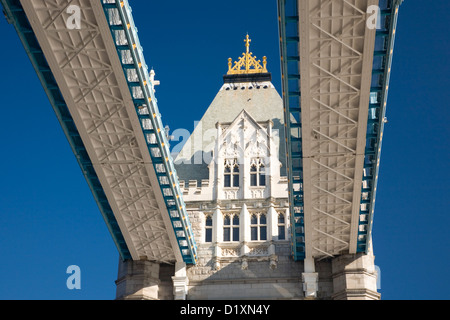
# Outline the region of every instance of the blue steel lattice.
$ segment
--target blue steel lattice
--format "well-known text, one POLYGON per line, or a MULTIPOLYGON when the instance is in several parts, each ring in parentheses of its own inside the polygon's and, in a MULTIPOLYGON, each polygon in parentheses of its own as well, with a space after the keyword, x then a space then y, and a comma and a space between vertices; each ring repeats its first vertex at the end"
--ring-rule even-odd
POLYGON ((147 67, 137 33, 137 29, 133 20, 131 7, 127 1, 103 0, 103 6, 117 50, 136 110, 137 115, 140 121, 142 130, 147 142, 148 148, 164 199, 184 262, 188 264, 196 264, 197 254, 197 248, 183 198, 166 135, 154 94, 147 67))
POLYGON ((386 116, 386 109, 390 76, 392 64, 393 54, 399 7, 404 0, 380 0, 379 5, 380 9, 379 13, 381 22, 376 33, 374 57, 369 109, 369 114, 366 138, 366 143, 361 201, 357 245, 357 252, 362 252, 367 253, 370 248, 371 237, 375 204, 377 184, 378 180, 382 141, 386 116))
POLYGON ((291 218, 291 239, 292 253, 294 260, 301 260, 305 259, 304 206, 303 197, 303 181, 301 123, 300 80, 299 68, 300 63, 299 44, 300 40, 299 33, 299 21, 297 0, 278 0, 280 38, 282 78, 284 109, 286 129, 286 150, 289 190, 289 195, 291 218))
POLYGON ((123 260, 131 259, 131 255, 116 219, 111 208, 92 163, 64 99, 37 39, 19 0, 1 0, 8 22, 14 26, 46 93, 77 160, 94 197, 120 255, 123 260))
MULTIPOLYGON (((127 79, 127 70, 136 70, 139 75, 139 81, 128 81, 130 89, 133 96, 133 88, 142 88, 146 99, 133 99, 135 104, 138 117, 142 125, 143 132, 147 139, 155 170, 172 223, 183 259, 188 264, 196 264, 196 246, 192 231, 182 197, 173 163, 153 91, 144 82, 149 83, 148 74, 144 74, 143 70, 145 65, 128 2, 103 1, 103 5, 113 36, 115 30, 125 30, 130 44, 135 43, 136 47, 116 45, 119 54, 126 50, 133 52, 133 63, 123 63, 124 74, 127 79), (114 24, 109 19, 108 10, 114 8, 120 12, 120 19, 126 23, 114 24), (148 140, 149 135, 154 135, 157 140, 153 141, 148 140), (152 123, 148 128, 145 123, 152 123), (149 112, 145 112, 145 106, 149 112)), ((0 0, 9 23, 13 24, 35 69, 79 164, 97 203, 122 259, 127 260, 132 258, 119 226, 95 171, 79 133, 56 81, 52 73, 37 39, 19 0, 0 0)))
MULTIPOLYGON (((286 133, 287 155, 291 220, 292 252, 295 260, 305 260, 304 208, 302 184, 303 182, 302 171, 301 105, 300 101, 301 93, 300 86, 301 76, 299 72, 300 57, 299 50, 300 43, 299 28, 298 0, 278 0, 281 64, 286 133)), ((366 142, 364 166, 357 245, 357 252, 367 253, 371 236, 382 142, 391 67, 398 13, 398 9, 403 0, 379 0, 381 26, 376 33, 374 60, 366 142)))

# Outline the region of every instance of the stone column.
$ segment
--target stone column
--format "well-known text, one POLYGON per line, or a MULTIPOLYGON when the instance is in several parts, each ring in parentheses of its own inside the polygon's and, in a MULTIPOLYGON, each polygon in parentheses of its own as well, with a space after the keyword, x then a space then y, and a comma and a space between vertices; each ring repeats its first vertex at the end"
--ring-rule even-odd
POLYGON ((247 256, 250 251, 249 247, 248 247, 247 243, 251 241, 250 228, 250 215, 247 208, 247 205, 244 203, 241 210, 239 218, 240 218, 240 242, 243 243, 240 254, 242 256, 247 256))
POLYGON ((302 278, 303 288, 304 294, 306 299, 313 299, 317 298, 318 284, 318 274, 315 270, 315 263, 314 258, 310 257, 311 258, 306 258, 304 261, 304 273, 302 273, 302 278))
POLYGON ((335 300, 378 300, 382 297, 377 291, 377 274, 374 263, 374 255, 370 254, 354 254, 344 255, 337 257, 332 260, 333 292, 334 292, 332 298, 335 300))
POLYGON ((278 232, 278 214, 274 207, 274 203, 270 203, 270 206, 267 212, 267 226, 268 224, 267 233, 267 239, 268 241, 277 240, 279 235, 278 232))
POLYGON ((220 242, 223 242, 223 215, 222 213, 219 205, 217 205, 213 215, 213 235, 212 240, 214 247, 213 260, 214 258, 214 270, 220 270, 220 258, 222 255, 222 251, 219 245, 220 242))
POLYGON ((116 282, 117 289, 116 294, 116 300, 159 300, 159 289, 160 281, 159 277, 160 269, 160 264, 147 261, 130 261, 132 260, 124 261, 120 260, 119 267, 118 278, 116 282))
POLYGON ((224 160, 221 156, 221 145, 222 141, 220 138, 222 130, 220 124, 216 123, 217 134, 214 152, 214 156, 212 161, 209 165, 210 169, 210 184, 213 183, 213 200, 217 200, 223 198, 223 184, 224 164, 224 160))
POLYGON ((188 292, 188 287, 189 281, 186 272, 186 264, 184 263, 176 263, 175 270, 175 275, 176 276, 172 277, 173 283, 174 288, 173 289, 174 299, 177 300, 187 300, 186 299, 188 292))
POLYGON ((280 175, 276 170, 276 166, 278 163, 278 152, 277 148, 274 143, 272 134, 273 122, 269 119, 267 129, 267 154, 264 160, 264 162, 266 173, 266 192, 265 197, 271 197, 269 198, 275 197, 274 190, 276 187, 276 181, 275 177, 280 175))
POLYGON ((212 242, 215 244, 222 242, 223 242, 223 215, 221 211, 221 209, 219 205, 217 205, 214 212, 212 217, 213 221, 213 223, 212 242))

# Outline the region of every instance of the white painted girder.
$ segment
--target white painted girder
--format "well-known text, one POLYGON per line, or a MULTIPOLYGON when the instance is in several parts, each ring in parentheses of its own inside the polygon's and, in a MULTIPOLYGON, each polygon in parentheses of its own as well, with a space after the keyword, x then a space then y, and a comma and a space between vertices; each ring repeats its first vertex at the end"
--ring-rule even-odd
POLYGON ((124 74, 100 0, 22 0, 21 2, 69 109, 114 213, 133 259, 146 259, 170 263, 183 261, 147 146, 124 74), (70 16, 67 12, 68 5, 77 5, 81 10, 81 29, 69 29, 66 22, 70 16))
POLYGON ((306 258, 321 258, 330 257, 344 253, 356 253, 357 232, 359 220, 362 178, 373 58, 375 31, 366 27, 366 12, 369 5, 378 5, 378 0, 299 0, 301 98, 302 122, 303 182, 305 223, 305 246, 306 258))

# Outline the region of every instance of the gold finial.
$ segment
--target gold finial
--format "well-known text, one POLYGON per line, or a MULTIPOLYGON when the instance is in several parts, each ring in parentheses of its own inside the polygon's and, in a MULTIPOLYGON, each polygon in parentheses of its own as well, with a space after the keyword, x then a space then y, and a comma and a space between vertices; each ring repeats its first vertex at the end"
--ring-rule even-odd
POLYGON ((232 60, 230 57, 228 60, 228 65, 229 69, 227 75, 237 74, 250 74, 263 73, 267 73, 267 57, 263 57, 263 65, 261 65, 261 61, 256 59, 250 51, 250 46, 251 40, 248 33, 245 40, 244 40, 246 48, 246 53, 242 54, 238 61, 234 62, 234 68, 232 65, 232 60))
POLYGON ((248 34, 247 33, 246 39, 244 41, 246 44, 246 53, 249 54, 249 51, 251 39, 250 39, 248 34))

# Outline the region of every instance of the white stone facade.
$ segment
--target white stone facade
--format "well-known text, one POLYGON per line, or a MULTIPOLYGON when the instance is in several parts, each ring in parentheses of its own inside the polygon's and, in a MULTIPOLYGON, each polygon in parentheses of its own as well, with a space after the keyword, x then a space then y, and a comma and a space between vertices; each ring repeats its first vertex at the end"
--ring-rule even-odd
MULTIPOLYGON (((259 84, 225 84, 206 114, 216 114, 215 106, 220 106, 227 115, 214 124, 214 143, 209 145, 202 150, 203 154, 210 152, 210 158, 207 163, 208 175, 193 180, 183 181, 184 176, 180 177, 183 194, 198 247, 198 262, 196 266, 187 268, 187 275, 189 279, 187 299, 240 299, 244 298, 285 299, 303 299, 301 279, 303 264, 292 261, 291 256, 288 191, 287 178, 280 173, 285 169, 280 157, 280 145, 285 133, 280 131, 280 125, 274 129, 274 122, 282 124, 282 102, 271 82, 259 84), (258 101, 258 107, 246 108, 245 102, 258 101), (229 106, 225 105, 224 100, 228 102, 229 106)), ((191 145, 187 144, 180 154, 179 158, 189 159, 191 145)), ((213 120, 203 117, 202 130, 211 130, 213 120)))
POLYGON ((213 299, 379 299, 372 255, 355 255, 304 262, 292 260, 291 229, 285 159, 283 101, 270 82, 257 83, 225 83, 176 159, 178 176, 198 249, 198 260, 196 266, 187 266, 179 262, 173 266, 161 265, 159 277, 157 268, 151 263, 143 269, 140 261, 135 268, 122 264, 118 285, 118 298, 137 298, 190 300, 213 299), (150 275, 144 276, 145 270, 150 270, 150 275))

